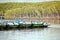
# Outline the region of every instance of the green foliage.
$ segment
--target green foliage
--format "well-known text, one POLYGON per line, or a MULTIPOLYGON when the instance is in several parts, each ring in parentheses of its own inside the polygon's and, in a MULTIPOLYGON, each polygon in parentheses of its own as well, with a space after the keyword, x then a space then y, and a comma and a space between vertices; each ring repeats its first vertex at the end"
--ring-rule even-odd
POLYGON ((36 2, 36 3, 0 3, 0 16, 2 16, 1 14, 3 14, 6 19, 13 19, 17 17, 25 17, 26 16, 26 17, 41 17, 42 14, 44 14, 43 16, 45 16, 46 13, 51 16, 51 14, 57 15, 56 14, 59 14, 60 13, 60 2, 56 1, 55 2, 36 2), (55 14, 55 13, 57 13, 55 14))

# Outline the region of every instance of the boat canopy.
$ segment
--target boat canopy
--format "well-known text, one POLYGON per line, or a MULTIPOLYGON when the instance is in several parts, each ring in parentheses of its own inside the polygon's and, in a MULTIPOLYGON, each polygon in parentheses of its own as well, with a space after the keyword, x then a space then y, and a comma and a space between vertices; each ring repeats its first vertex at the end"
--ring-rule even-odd
POLYGON ((6 24, 10 25, 15 25, 13 23, 9 22, 9 23, 6 24))
POLYGON ((20 25, 18 23, 14 22, 14 25, 20 25))

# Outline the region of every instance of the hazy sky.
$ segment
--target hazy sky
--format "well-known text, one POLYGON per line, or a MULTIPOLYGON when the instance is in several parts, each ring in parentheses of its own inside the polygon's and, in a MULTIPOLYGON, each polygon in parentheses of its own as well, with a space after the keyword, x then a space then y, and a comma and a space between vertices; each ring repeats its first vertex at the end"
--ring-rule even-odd
POLYGON ((51 0, 0 0, 0 2, 38 2, 49 1, 53 1, 51 0))

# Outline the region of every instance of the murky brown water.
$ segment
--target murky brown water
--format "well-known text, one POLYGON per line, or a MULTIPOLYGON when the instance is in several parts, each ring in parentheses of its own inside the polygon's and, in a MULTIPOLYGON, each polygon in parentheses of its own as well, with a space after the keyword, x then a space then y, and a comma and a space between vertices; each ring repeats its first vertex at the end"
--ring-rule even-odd
POLYGON ((4 31, 0 31, 0 40, 60 40, 60 28, 40 28, 38 29, 30 29, 18 30, 14 30, 4 31))

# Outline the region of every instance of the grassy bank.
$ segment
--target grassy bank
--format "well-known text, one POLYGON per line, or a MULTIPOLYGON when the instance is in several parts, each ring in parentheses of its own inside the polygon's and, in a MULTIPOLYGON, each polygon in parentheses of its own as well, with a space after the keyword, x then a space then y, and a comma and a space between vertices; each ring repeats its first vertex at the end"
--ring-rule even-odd
POLYGON ((38 2, 34 3, 19 3, 15 2, 5 3, 0 3, 0 14, 1 18, 2 16, 7 19, 21 18, 40 18, 38 19, 42 18, 46 18, 46 17, 50 18, 55 17, 55 18, 59 18, 58 20, 60 20, 60 18, 59 19, 60 16, 60 1, 52 1, 50 2, 40 2, 36 3, 38 2))

